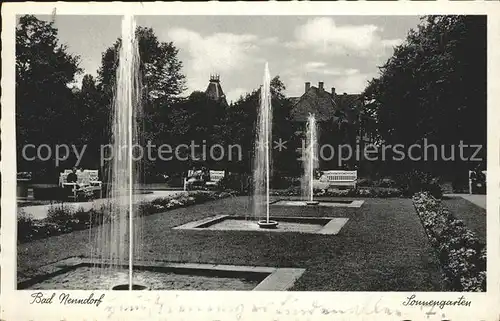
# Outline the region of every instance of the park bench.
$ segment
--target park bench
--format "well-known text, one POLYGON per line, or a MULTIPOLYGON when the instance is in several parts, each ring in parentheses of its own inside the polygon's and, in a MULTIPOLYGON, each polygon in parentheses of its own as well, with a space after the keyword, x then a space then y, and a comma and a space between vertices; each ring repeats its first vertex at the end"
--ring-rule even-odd
POLYGON ((206 186, 208 187, 212 187, 216 186, 219 182, 219 181, 225 177, 225 171, 222 171, 210 170, 210 180, 205 183, 206 186))
POLYGON ((72 195, 70 196, 76 200, 79 192, 89 193, 93 193, 95 191, 99 191, 100 195, 100 198, 102 198, 102 181, 99 180, 98 170, 82 170, 84 171, 76 170, 77 178, 77 183, 73 183, 67 182, 67 176, 73 171, 69 170, 64 170, 60 175, 59 182, 59 186, 65 189, 71 188, 72 195))
POLYGON ((357 179, 357 171, 335 170, 324 171, 318 180, 322 183, 326 183, 331 186, 342 186, 355 187, 357 179))
MULTIPOLYGON (((475 172, 473 171, 469 171, 469 194, 473 194, 473 183, 472 174, 475 172)), ((486 170, 482 171, 483 175, 484 173, 485 179, 485 180, 483 184, 485 185, 486 184, 486 170)), ((485 188, 487 186, 484 186, 484 187, 485 188)))
MULTIPOLYGON (((207 187, 212 187, 216 186, 221 179, 225 177, 225 171, 221 171, 211 170, 209 172, 210 177, 208 181, 203 184, 207 187)), ((189 170, 185 179, 184 177, 184 188, 183 186, 184 191, 187 191, 190 186, 188 186, 188 179, 194 174, 193 170, 189 170)))

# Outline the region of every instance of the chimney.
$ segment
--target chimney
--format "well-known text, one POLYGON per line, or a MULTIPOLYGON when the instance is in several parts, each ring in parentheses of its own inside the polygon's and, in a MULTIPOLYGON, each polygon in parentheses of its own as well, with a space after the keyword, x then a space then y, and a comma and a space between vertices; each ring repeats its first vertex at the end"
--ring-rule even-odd
POLYGON ((318 85, 318 87, 320 91, 324 90, 324 82, 319 82, 318 85))
POLYGON ((334 98, 336 94, 335 90, 335 87, 332 87, 331 89, 331 93, 334 98))
POLYGON ((310 82, 305 82, 305 92, 307 92, 310 88, 310 82))

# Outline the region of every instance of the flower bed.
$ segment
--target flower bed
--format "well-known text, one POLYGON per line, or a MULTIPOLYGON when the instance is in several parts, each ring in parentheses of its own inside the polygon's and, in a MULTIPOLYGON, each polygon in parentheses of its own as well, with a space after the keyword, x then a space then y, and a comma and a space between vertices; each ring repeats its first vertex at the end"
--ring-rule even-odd
MULTIPOLYGON (((51 236, 67 233, 78 230, 81 230, 100 225, 106 220, 106 205, 103 205, 99 208, 92 208, 88 210, 81 208, 76 210, 63 204, 59 206, 50 206, 48 213, 47 218, 42 220, 33 220, 22 208, 18 208, 18 242, 22 243, 51 236)), ((193 192, 186 195, 159 198, 146 202, 145 201, 134 205, 140 216, 144 216, 169 211, 181 207, 197 204, 230 196, 231 194, 223 192, 193 192)))
MULTIPOLYGON (((354 197, 377 198, 402 197, 401 191, 396 188, 372 187, 356 187, 358 188, 344 189, 314 189, 314 196, 321 197, 319 196, 328 197, 354 197)), ((275 190, 271 192, 271 195, 276 196, 300 196, 302 193, 300 188, 290 188, 286 190, 275 190)))
POLYGON ((428 236, 431 243, 437 252, 441 263, 445 279, 451 290, 460 291, 486 291, 486 248, 470 230, 464 225, 463 221, 457 219, 443 206, 441 202, 425 192, 414 194, 413 199, 414 205, 428 236))

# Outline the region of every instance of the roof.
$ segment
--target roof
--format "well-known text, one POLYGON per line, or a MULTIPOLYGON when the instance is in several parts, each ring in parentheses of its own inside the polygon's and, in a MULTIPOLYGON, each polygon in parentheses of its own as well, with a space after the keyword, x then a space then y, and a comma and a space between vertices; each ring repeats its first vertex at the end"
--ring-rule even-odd
POLYGON ((293 97, 289 98, 292 103, 292 109, 291 113, 293 120, 301 122, 306 121, 310 113, 315 113, 317 121, 326 121, 338 118, 340 114, 344 114, 350 122, 356 122, 358 113, 362 105, 361 102, 361 94, 347 94, 337 95, 316 87, 312 86, 300 97, 293 97))
POLYGON ((315 113, 317 121, 323 121, 328 120, 332 118, 334 113, 336 104, 330 93, 324 90, 320 90, 319 88, 313 86, 300 97, 298 99, 292 108, 291 113, 292 118, 296 121, 306 121, 310 113, 315 113))
POLYGON ((217 101, 221 101, 227 104, 226 97, 223 91, 220 83, 219 76, 210 76, 210 81, 205 92, 208 98, 217 101))

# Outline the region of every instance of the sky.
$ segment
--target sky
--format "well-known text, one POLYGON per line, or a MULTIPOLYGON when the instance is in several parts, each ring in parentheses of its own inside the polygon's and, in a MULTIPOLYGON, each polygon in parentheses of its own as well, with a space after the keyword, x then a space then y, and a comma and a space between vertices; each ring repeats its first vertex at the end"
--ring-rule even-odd
MULTIPOLYGON (((171 42, 179 49, 179 58, 183 64, 182 72, 186 75, 187 84, 186 96, 194 90, 205 90, 211 74, 219 74, 222 87, 229 101, 236 101, 240 95, 258 88, 262 81, 266 61, 272 76, 279 75, 286 87, 286 96, 300 96, 304 91, 305 82, 310 82, 313 87, 322 81, 327 91, 334 87, 337 93, 359 93, 366 87, 368 80, 378 76, 378 67, 384 64, 393 52, 393 47, 403 42, 409 30, 419 24, 419 16, 165 16, 136 16, 137 25, 152 28, 160 41, 171 42)), ((54 18, 60 41, 67 45, 69 52, 80 56, 80 67, 88 74, 96 75, 101 62, 101 54, 120 37, 121 17, 96 15, 65 16, 59 15, 54 18)), ((50 20, 49 16, 38 16, 39 19, 50 20)))

